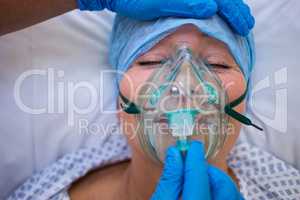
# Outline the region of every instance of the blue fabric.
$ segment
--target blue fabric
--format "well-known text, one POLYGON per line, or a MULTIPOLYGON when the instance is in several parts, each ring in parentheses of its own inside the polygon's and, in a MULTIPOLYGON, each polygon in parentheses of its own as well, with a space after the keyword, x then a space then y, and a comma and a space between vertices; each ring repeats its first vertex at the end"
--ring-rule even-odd
POLYGON ((165 17, 176 16, 202 19, 210 17, 214 15, 218 12, 238 34, 245 36, 249 34, 250 30, 254 27, 255 23, 254 17, 251 14, 250 7, 241 0, 162 0, 134 0, 130 1, 126 0, 77 0, 79 9, 82 10, 92 10, 90 11, 101 10, 106 8, 119 14, 136 19, 143 20, 153 20, 159 17, 165 17))
MULTIPOLYGON (((161 40, 177 30, 181 26, 185 24, 193 24, 202 32, 223 42, 227 45, 232 54, 244 73, 246 81, 248 80, 254 64, 255 58, 255 50, 252 33, 245 37, 243 37, 235 33, 220 16, 216 15, 208 19, 162 18, 151 21, 140 21, 132 19, 119 15, 117 15, 115 20, 111 38, 110 53, 110 62, 113 67, 122 73, 126 72, 133 62, 140 56, 148 51, 161 40)), ((122 75, 118 74, 118 81, 121 81, 122 75)))

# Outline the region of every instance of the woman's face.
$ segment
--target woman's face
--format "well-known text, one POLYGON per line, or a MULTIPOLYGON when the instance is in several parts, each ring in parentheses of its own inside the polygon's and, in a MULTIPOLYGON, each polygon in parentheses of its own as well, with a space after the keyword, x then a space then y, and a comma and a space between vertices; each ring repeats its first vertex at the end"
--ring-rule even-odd
MULTIPOLYGON (((221 81, 223 86, 227 92, 228 98, 230 102, 238 98, 244 93, 246 85, 243 75, 231 54, 230 53, 225 44, 202 33, 195 27, 192 25, 184 25, 175 32, 159 42, 156 46, 136 60, 125 74, 126 78, 123 78, 120 83, 120 90, 123 95, 133 102, 135 102, 139 93, 138 88, 148 80, 150 75, 154 72, 155 67, 150 65, 158 65, 156 63, 170 57, 174 52, 174 47, 183 43, 191 49, 195 55, 205 60, 214 67, 214 71, 221 81), (148 66, 144 64, 149 62, 148 66)), ((131 128, 123 127, 125 133, 134 152, 142 156, 147 156, 143 152, 138 142, 136 131, 138 126, 138 122, 134 116, 121 111, 120 116, 123 126, 125 123, 127 127, 129 123, 131 128)), ((225 162, 227 155, 236 141, 240 131, 240 124, 232 118, 230 118, 231 131, 230 132, 227 141, 215 160, 212 164, 218 164, 218 162, 225 162)), ((244 102, 236 107, 236 111, 243 112, 245 107, 244 102)))

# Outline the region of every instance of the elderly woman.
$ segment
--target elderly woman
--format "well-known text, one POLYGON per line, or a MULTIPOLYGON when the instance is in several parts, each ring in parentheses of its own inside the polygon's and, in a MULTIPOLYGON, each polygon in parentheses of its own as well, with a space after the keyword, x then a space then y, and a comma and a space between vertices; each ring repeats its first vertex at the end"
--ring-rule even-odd
MULTIPOLYGON (((220 99, 222 91, 226 94, 226 106, 220 103, 218 119, 227 119, 226 124, 230 124, 231 129, 214 129, 227 134, 225 141, 217 143, 218 148, 214 150, 215 156, 209 156, 209 164, 224 171, 234 179, 240 190, 247 199, 253 199, 278 197, 280 193, 265 185, 270 179, 261 178, 267 174, 266 170, 261 171, 256 160, 251 160, 254 156, 270 157, 266 153, 244 144, 238 144, 229 159, 229 154, 235 144, 241 128, 240 121, 251 126, 252 122, 240 114, 245 110, 245 98, 247 90, 247 85, 254 61, 254 48, 251 34, 246 37, 237 36, 219 16, 204 20, 195 19, 167 18, 146 22, 137 21, 117 15, 113 31, 110 53, 111 64, 116 68, 120 97, 118 101, 120 110, 118 113, 123 130, 123 135, 110 135, 105 143, 68 155, 53 166, 33 177, 23 186, 28 193, 22 193, 21 187, 12 197, 30 197, 34 199, 58 199, 62 198, 81 199, 148 199, 154 194, 159 193, 159 189, 155 190, 163 168, 159 162, 164 160, 164 153, 170 145, 177 142, 171 141, 173 137, 161 136, 152 139, 145 133, 146 127, 140 128, 141 121, 141 110, 137 111, 140 97, 143 92, 143 86, 156 75, 159 70, 174 54, 174 49, 182 45, 199 60, 203 60, 201 69, 206 69, 208 73, 213 74, 211 82, 216 79, 215 86, 220 99), (260 180, 262 184, 254 184, 259 182, 252 173, 260 180), (248 167, 256 168, 255 173, 248 167), (131 151, 126 147, 128 143, 131 151), (247 172, 242 170, 247 168, 247 172)), ((201 143, 193 142, 188 145, 188 150, 180 153, 178 148, 171 147, 167 154, 167 164, 169 156, 173 156, 173 170, 177 170, 176 166, 180 166, 180 159, 185 157, 186 161, 192 156, 197 157, 197 155, 189 155, 190 151, 197 149, 201 155, 201 143)), ((203 141, 208 152, 210 142, 199 134, 192 139, 203 141)), ((182 112, 178 119, 188 119, 186 112, 182 112), (180 118, 183 114, 186 118, 180 118)), ((167 123, 159 118, 158 122, 162 124, 167 123)), ((178 187, 175 180, 174 188, 178 187)), ((188 70, 182 73, 192 73, 188 70)), ((192 124, 197 123, 195 118, 192 124)), ((187 66, 183 63, 180 67, 187 66)), ((273 172, 278 169, 273 167, 273 172)), ((166 78, 169 74, 164 74, 166 78)), ((180 120, 175 121, 180 124, 180 120)))
MULTIPOLYGON (((170 18, 149 22, 142 22, 119 16, 116 19, 112 37, 112 42, 110 58, 112 64, 118 71, 118 81, 120 96, 119 102, 123 103, 124 99, 133 103, 138 104, 140 93, 143 87, 156 70, 162 67, 161 62, 171 57, 174 53, 175 47, 183 44, 199 58, 204 59, 221 82, 226 91, 228 98, 228 102, 232 102, 244 96, 249 75, 252 68, 253 60, 253 45, 251 35, 245 38, 235 35, 227 25, 217 16, 207 20, 181 19, 170 18)), ((162 169, 162 166, 156 163, 144 150, 152 147, 147 147, 147 142, 141 142, 136 134, 145 134, 144 129, 139 133, 140 120, 130 112, 122 110, 119 114, 125 135, 127 138, 132 150, 132 158, 130 162, 114 166, 100 173, 111 174, 102 178, 94 179, 95 174, 88 177, 75 185, 71 190, 71 197, 84 197, 89 191, 95 195, 97 193, 106 199, 112 199, 117 195, 121 195, 123 199, 149 199, 154 190, 162 169), (96 193, 92 189, 91 185, 98 188, 96 193), (120 193, 115 192, 121 189, 120 193)), ((232 131, 228 136, 224 144, 215 158, 211 159, 211 164, 223 170, 229 174, 233 175, 227 165, 226 160, 230 151, 235 143, 240 131, 240 123, 231 117, 228 123, 232 125, 232 131)), ((170 139, 161 142, 158 138, 153 145, 154 150, 163 152, 167 149, 161 146, 168 144, 170 139)), ((246 105, 242 100, 235 110, 240 113, 244 111, 246 105)), ((163 160, 164 156, 160 156, 160 152, 155 153, 163 160)), ((161 119, 160 123, 165 123, 161 119)))

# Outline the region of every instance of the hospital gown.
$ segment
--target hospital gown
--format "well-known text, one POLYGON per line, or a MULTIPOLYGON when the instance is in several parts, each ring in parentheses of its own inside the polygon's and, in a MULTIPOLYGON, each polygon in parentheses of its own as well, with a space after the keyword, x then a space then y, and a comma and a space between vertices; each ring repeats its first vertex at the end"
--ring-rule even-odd
MULTIPOLYGON (((69 200, 68 191, 72 183, 82 177, 93 169, 116 163, 130 158, 130 150, 126 141, 122 135, 110 135, 104 140, 99 141, 99 146, 83 149, 65 156, 52 165, 32 177, 14 192, 7 200, 23 199, 21 200, 42 200, 46 199, 55 200, 69 200)), ((278 200, 300 200, 300 173, 294 168, 268 153, 249 144, 241 142, 238 142, 232 151, 228 160, 228 164, 238 178, 241 192, 246 200, 267 200, 271 199, 278 200)))

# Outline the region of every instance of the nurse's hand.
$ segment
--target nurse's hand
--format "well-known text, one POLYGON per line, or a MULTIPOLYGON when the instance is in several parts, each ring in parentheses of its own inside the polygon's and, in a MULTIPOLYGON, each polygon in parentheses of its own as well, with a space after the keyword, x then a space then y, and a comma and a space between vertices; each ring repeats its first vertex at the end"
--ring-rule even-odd
POLYGON ((208 165, 204 157, 204 150, 203 145, 199 142, 193 142, 190 147, 187 153, 184 162, 179 151, 174 147, 169 148, 167 152, 164 169, 163 171, 155 192, 150 200, 178 200, 182 194, 182 200, 225 200, 239 200, 243 199, 236 186, 229 176, 220 170, 212 166, 208 165))
POLYGON ((140 20, 151 20, 160 17, 175 16, 180 17, 199 18, 201 19, 210 17, 214 15, 218 12, 229 24, 237 33, 244 36, 248 34, 253 27, 255 22, 248 6, 241 0, 77 0, 78 6, 81 10, 101 10, 105 8, 118 13, 122 15, 140 20))

